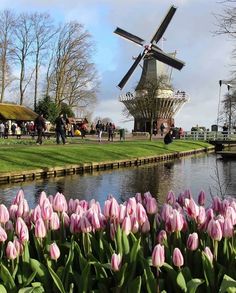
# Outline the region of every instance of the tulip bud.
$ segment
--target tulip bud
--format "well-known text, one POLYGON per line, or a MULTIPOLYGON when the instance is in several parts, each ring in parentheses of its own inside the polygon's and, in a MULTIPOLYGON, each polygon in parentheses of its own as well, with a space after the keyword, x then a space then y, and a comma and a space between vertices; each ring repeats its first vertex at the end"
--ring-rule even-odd
POLYGON ((52 260, 56 260, 57 262, 57 260, 60 256, 60 250, 56 243, 52 243, 49 247, 50 257, 52 260))
POLYGON ((44 201, 47 197, 46 193, 43 191, 42 191, 39 196, 39 205, 42 207, 44 201))
POLYGON ((5 224, 9 219, 9 214, 8 210, 4 204, 0 204, 0 222, 1 224, 5 224))
POLYGON ((115 272, 120 270, 122 258, 120 254, 116 255, 118 254, 114 253, 113 254, 111 258, 111 269, 115 272))
POLYGON ((54 211, 61 212, 66 212, 68 208, 67 202, 64 195, 58 192, 55 196, 53 200, 53 205, 54 211))
POLYGON ((46 229, 44 222, 42 218, 40 218, 36 221, 35 226, 35 237, 40 238, 42 238, 46 237, 47 232, 46 229))
POLYGON ((198 196, 198 203, 200 206, 204 206, 205 204, 205 198, 206 196, 204 191, 201 191, 198 196))
POLYGON ((53 212, 50 220, 49 225, 51 230, 58 230, 60 227, 60 220, 58 214, 55 212, 53 212))
POLYGON ((176 200, 175 195, 173 191, 169 191, 166 197, 166 201, 164 201, 168 204, 173 205, 174 204, 176 200))
POLYGON ((173 252, 172 260, 174 265, 178 267, 179 267, 183 266, 184 262, 183 256, 179 248, 175 248, 173 252))
POLYGON ((124 234, 129 235, 131 231, 131 226, 132 228, 130 216, 129 215, 125 217, 122 223, 122 230, 126 233, 124 234))
POLYGON ((167 238, 167 234, 165 230, 161 230, 158 235, 157 238, 158 243, 162 245, 164 244, 165 241, 166 243, 167 238))
POLYGON ((79 226, 82 232, 87 233, 91 232, 93 227, 92 226, 90 222, 84 214, 83 218, 82 216, 79 222, 79 226))
POLYGON ((187 241, 187 248, 192 251, 196 250, 198 247, 199 243, 198 234, 195 232, 191 234, 189 234, 187 241))
POLYGON ((157 244, 154 248, 152 255, 152 265, 156 267, 160 267, 164 264, 165 260, 165 253, 164 246, 159 244, 157 244))
POLYGON ((43 220, 47 221, 51 219, 53 211, 53 208, 48 198, 45 198, 41 206, 41 213, 43 220))
POLYGON ((14 198, 12 203, 15 205, 15 204, 18 205, 24 198, 24 193, 22 189, 20 189, 17 194, 15 198, 14 198))
POLYGON ((205 247, 204 252, 206 256, 207 256, 211 263, 213 260, 213 255, 210 248, 209 247, 205 247))
POLYGON ((0 242, 5 242, 7 239, 7 235, 5 230, 0 226, 0 242))
POLYGON ((208 225, 207 230, 208 233, 210 237, 214 240, 220 241, 222 238, 222 231, 220 223, 218 220, 211 219, 208 225))
POLYGON ((142 233, 148 233, 150 230, 150 223, 148 219, 143 223, 143 226, 142 224, 141 229, 142 233))
POLYGON ((15 227, 16 234, 20 240, 21 242, 21 243, 29 240, 29 233, 28 228, 24 221, 21 217, 18 217, 16 223, 16 229, 15 227))
POLYGON ((157 202, 155 198, 151 197, 149 198, 147 198, 146 203, 146 210, 148 214, 155 214, 157 211, 157 202))
POLYGON ((15 246, 13 242, 11 241, 9 241, 6 248, 6 255, 8 259, 13 260, 18 256, 18 254, 15 246))
POLYGON ((223 227, 222 231, 223 237, 228 238, 229 236, 229 238, 233 237, 234 232, 234 228, 232 222, 233 221, 229 218, 225 218, 224 220, 223 227))

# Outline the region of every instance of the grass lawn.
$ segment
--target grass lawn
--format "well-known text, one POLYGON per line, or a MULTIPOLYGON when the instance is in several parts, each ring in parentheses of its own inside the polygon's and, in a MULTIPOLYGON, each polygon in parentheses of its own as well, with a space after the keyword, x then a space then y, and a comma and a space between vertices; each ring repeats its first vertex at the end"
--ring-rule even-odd
POLYGON ((144 140, 126 141, 122 142, 104 143, 99 144, 98 142, 85 140, 75 144, 62 145, 48 144, 37 146, 36 144, 28 143, 22 140, 19 144, 14 144, 10 140, 8 145, 0 145, 0 173, 10 172, 14 171, 21 172, 19 171, 33 170, 38 168, 64 166, 74 164, 109 161, 136 158, 138 157, 153 156, 174 152, 178 152, 202 148, 211 146, 208 143, 199 141, 191 141, 175 140, 172 144, 165 146, 162 140, 153 140, 155 141, 144 140))

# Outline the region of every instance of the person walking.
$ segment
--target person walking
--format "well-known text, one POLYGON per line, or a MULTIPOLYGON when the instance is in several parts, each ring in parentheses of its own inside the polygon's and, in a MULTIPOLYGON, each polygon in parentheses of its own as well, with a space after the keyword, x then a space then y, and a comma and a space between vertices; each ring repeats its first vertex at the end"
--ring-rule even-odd
POLYGON ((110 122, 107 127, 108 135, 108 141, 113 141, 114 132, 115 128, 115 125, 114 124, 110 122))
POLYGON ((40 114, 39 114, 37 118, 36 118, 34 122, 35 130, 36 132, 37 130, 37 137, 38 135, 37 139, 36 144, 41 145, 42 143, 42 139, 43 133, 46 129, 46 125, 45 120, 42 113, 40 114))
POLYGON ((167 145, 171 143, 172 143, 173 139, 172 133, 173 134, 172 130, 169 130, 164 137, 164 141, 165 145, 167 145))
POLYGON ((160 129, 161 133, 161 136, 163 136, 165 127, 164 123, 161 123, 160 129))
POLYGON ((61 139, 63 144, 66 144, 65 132, 66 128, 66 122, 64 118, 63 119, 63 114, 61 113, 56 119, 55 123, 56 125, 56 129, 55 127, 56 133, 56 140, 57 144, 60 144, 60 139, 61 139))
POLYGON ((103 127, 103 123, 102 125, 101 120, 98 120, 98 121, 96 125, 96 129, 99 142, 101 142, 103 127))

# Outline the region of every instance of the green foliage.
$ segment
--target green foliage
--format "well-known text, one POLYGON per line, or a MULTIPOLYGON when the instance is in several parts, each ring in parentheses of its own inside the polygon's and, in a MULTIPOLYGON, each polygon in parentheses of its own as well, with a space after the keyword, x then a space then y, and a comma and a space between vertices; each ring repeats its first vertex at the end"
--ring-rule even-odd
POLYGON ((56 118, 59 114, 60 113, 60 109, 52 99, 48 96, 47 96, 40 100, 39 100, 36 106, 36 111, 39 115, 41 112, 44 116, 44 118, 52 123, 54 123, 54 122, 56 118))

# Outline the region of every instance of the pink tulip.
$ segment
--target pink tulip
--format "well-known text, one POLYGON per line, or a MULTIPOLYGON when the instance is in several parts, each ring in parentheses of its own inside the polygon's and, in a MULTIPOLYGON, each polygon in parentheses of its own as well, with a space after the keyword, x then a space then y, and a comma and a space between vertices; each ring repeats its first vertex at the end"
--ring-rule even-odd
POLYGON ((70 232, 73 234, 77 233, 81 231, 79 227, 79 222, 81 218, 81 216, 77 214, 73 213, 70 218, 70 232))
POLYGON ((225 213, 225 217, 228 218, 230 218, 232 222, 233 226, 234 225, 236 224, 236 213, 235 209, 231 206, 229 206, 226 211, 225 213))
POLYGON ((199 209, 199 213, 196 219, 196 222, 200 225, 201 225, 205 222, 206 218, 206 212, 204 207, 202 206, 200 206, 199 209))
POLYGON ((173 191, 169 191, 166 197, 165 203, 166 202, 168 204, 173 205, 176 201, 175 195, 173 191))
POLYGON ((150 223, 148 219, 143 223, 143 226, 142 224, 141 229, 142 233, 148 233, 150 230, 150 223))
POLYGON ((38 219, 42 217, 42 215, 41 208, 38 204, 33 211, 32 216, 32 221, 35 223, 38 219))
POLYGON ((217 196, 213 198, 212 204, 212 208, 214 211, 215 212, 219 212, 221 207, 221 199, 217 196))
POLYGON ((26 199, 24 199, 20 201, 18 205, 17 214, 18 217, 22 217, 25 218, 29 213, 29 207, 28 203, 26 199))
POLYGON ((1 224, 5 224, 9 219, 9 214, 8 210, 4 204, 0 204, 0 222, 1 224))
POLYGON ((126 206, 126 211, 129 216, 134 216, 136 215, 136 211, 137 203, 135 198, 133 197, 132 197, 128 199, 126 206))
POLYGON ((138 203, 137 204, 136 213, 136 217, 139 224, 142 225, 147 221, 148 217, 145 209, 142 204, 138 203))
POLYGON ((49 222, 49 226, 51 230, 58 230, 60 227, 60 220, 58 214, 55 212, 53 212, 51 218, 49 222))
POLYGON ((136 217, 132 217, 131 220, 131 230, 133 234, 134 232, 134 234, 138 232, 139 230, 139 224, 136 217))
POLYGON ((157 202, 155 198, 151 197, 152 198, 148 198, 146 202, 146 210, 148 214, 155 214, 157 211, 157 202))
POLYGON ((124 204, 120 204, 119 212, 120 210, 119 215, 119 222, 122 223, 126 215, 126 206, 124 204))
POLYGON ((91 232, 93 227, 92 226, 90 222, 87 218, 86 216, 82 216, 79 222, 79 226, 81 230, 83 233, 87 233, 91 232))
POLYGON ((15 221, 17 217, 16 213, 17 215, 18 205, 14 204, 13 204, 9 207, 9 211, 10 219, 14 221, 14 219, 15 221))
POLYGON ((178 267, 179 267, 183 266, 184 262, 183 256, 179 248, 175 248, 173 252, 172 260, 174 265, 178 267))
POLYGON ((181 231, 183 227, 184 223, 183 219, 183 215, 178 211, 175 209, 173 209, 172 214, 171 216, 170 214, 168 219, 167 217, 166 223, 166 227, 167 231, 172 232, 174 232, 181 231))
POLYGON ((88 202, 85 200, 81 200, 79 203, 79 204, 82 208, 85 212, 88 208, 88 202))
POLYGON ((6 255, 8 259, 13 260, 16 258, 17 258, 18 254, 14 244, 12 241, 9 241, 6 248, 6 255))
POLYGON ((220 223, 218 220, 211 219, 208 225, 207 230, 207 231, 209 235, 213 240, 220 241, 222 238, 222 231, 220 223))
POLYGON ((24 242, 29 240, 29 233, 28 228, 26 224, 22 218, 20 217, 18 217, 16 221, 15 230, 16 234, 20 240, 21 243, 25 243, 24 242))
POLYGON ((198 196, 198 203, 200 206, 204 206, 205 204, 205 198, 206 196, 204 191, 201 191, 198 196))
POLYGON ((22 255, 23 254, 24 248, 22 244, 18 238, 16 236, 13 241, 15 247, 18 255, 22 255))
POLYGON ((124 219, 122 223, 122 230, 126 233, 124 234, 129 235, 131 231, 131 220, 129 215, 127 215, 124 219))
POLYGON ((199 214, 199 207, 192 198, 188 199, 185 199, 185 205, 187 212, 188 215, 192 218, 196 219, 199 214))
POLYGON ((172 206, 168 204, 164 204, 162 207, 161 216, 162 219, 165 223, 166 221, 170 216, 171 215, 172 215, 173 210, 172 206))
POLYGON ((162 245, 167 241, 167 234, 165 230, 161 230, 158 235, 157 238, 158 243, 162 245))
POLYGON ((142 205, 142 197, 141 193, 136 193, 135 198, 137 203, 141 203, 142 205))
POLYGON ((213 260, 213 255, 209 247, 205 247, 204 252, 206 256, 207 256, 211 263, 213 260))
POLYGON ((115 198, 113 197, 105 201, 104 210, 104 214, 106 218, 110 218, 113 219, 113 218, 117 219, 119 218, 119 214, 120 210, 119 205, 115 198))
POLYGON ((13 204, 19 205, 18 204, 24 199, 24 193, 22 189, 20 189, 17 194, 12 203, 13 204))
POLYGON ((45 238, 47 233, 47 232, 44 222, 42 218, 40 218, 36 221, 35 226, 35 237, 38 238, 45 238))
POLYGON ((101 228, 100 220, 99 219, 99 215, 97 213, 93 213, 90 221, 91 221, 93 229, 93 231, 100 230, 101 228))
POLYGON ((191 234, 189 234, 187 241, 187 248, 192 251, 197 250, 199 243, 199 241, 198 234, 195 232, 191 234))
POLYGON ((47 221, 51 219, 53 211, 53 208, 48 198, 45 198, 41 206, 41 215, 43 219, 43 220, 47 221))
POLYGON ((165 252, 164 247, 165 246, 158 244, 154 247, 154 249, 152 253, 152 265, 156 267, 160 267, 163 266, 163 265, 165 261, 165 252))
POLYGON ((62 215, 63 220, 65 227, 69 227, 70 225, 70 219, 69 215, 65 212, 63 212, 62 215))
POLYGON ((7 239, 7 235, 5 230, 0 226, 0 242, 5 242, 7 239))
POLYGON ((229 218, 225 218, 223 225, 222 233, 223 237, 228 238, 234 237, 233 236, 234 232, 234 228, 232 222, 233 221, 229 218))
POLYGON ((47 199, 47 196, 45 192, 43 191, 42 191, 39 196, 39 205, 42 207, 44 200, 47 199))
POLYGON ((116 229, 115 225, 113 224, 115 223, 110 223, 110 237, 113 241, 115 239, 116 229))
POLYGON ((7 222, 6 222, 5 226, 5 230, 8 231, 13 232, 14 230, 13 222, 10 220, 7 222))
POLYGON ((49 247, 50 257, 52 260, 56 260, 57 262, 57 260, 60 256, 60 250, 56 243, 51 243, 49 247))
POLYGON ((54 198, 53 203, 53 207, 54 211, 61 212, 66 212, 68 208, 68 206, 64 195, 58 192, 57 193, 54 198))
POLYGON ((113 253, 111 259, 111 269, 115 272, 119 271, 120 270, 122 258, 120 254, 113 253))

